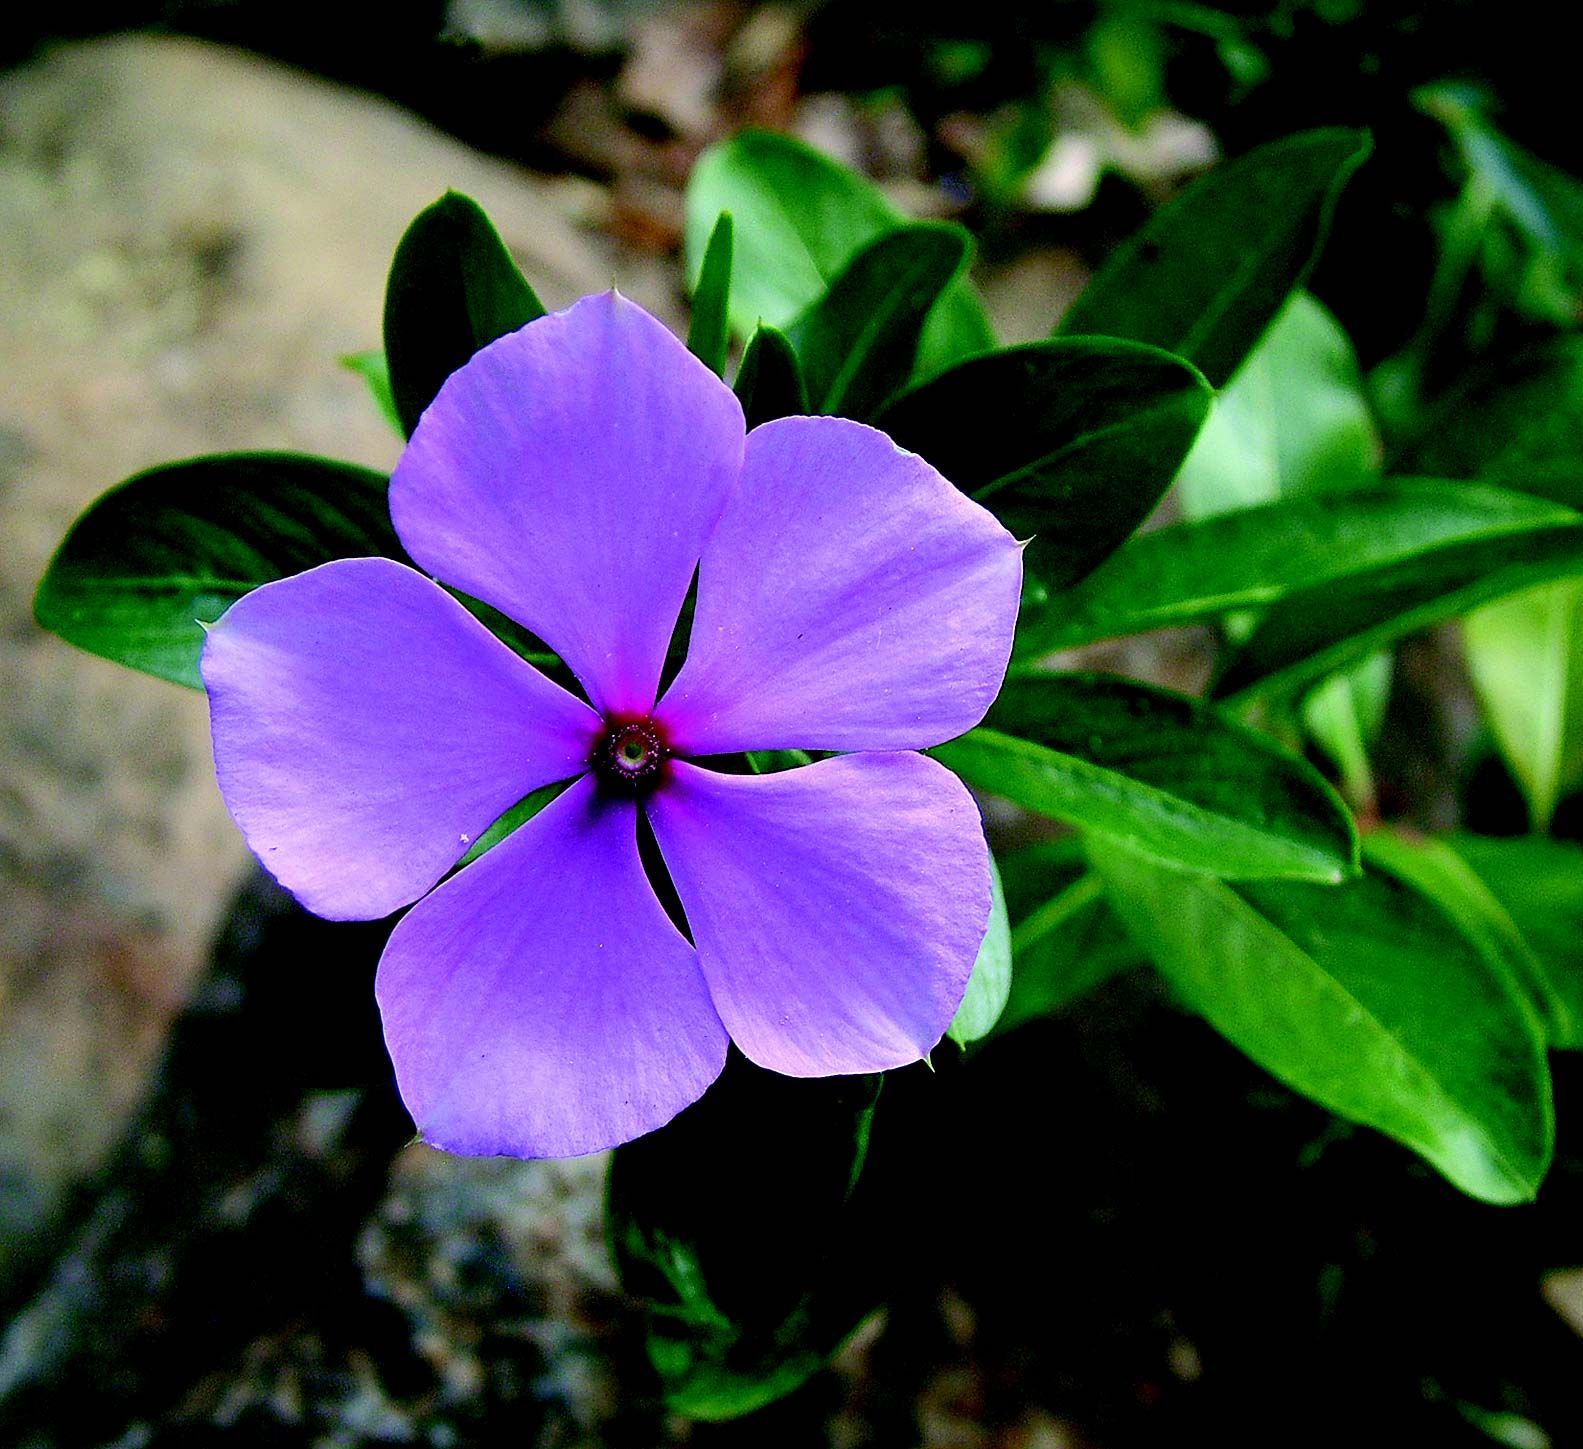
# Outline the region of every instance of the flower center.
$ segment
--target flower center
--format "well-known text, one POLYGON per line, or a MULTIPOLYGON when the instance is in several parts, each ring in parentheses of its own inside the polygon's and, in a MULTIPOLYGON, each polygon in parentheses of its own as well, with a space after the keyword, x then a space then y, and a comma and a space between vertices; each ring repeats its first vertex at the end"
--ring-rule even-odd
POLYGON ((658 728, 650 718, 609 722, 595 749, 592 764, 603 781, 625 791, 635 791, 651 785, 669 754, 658 728))

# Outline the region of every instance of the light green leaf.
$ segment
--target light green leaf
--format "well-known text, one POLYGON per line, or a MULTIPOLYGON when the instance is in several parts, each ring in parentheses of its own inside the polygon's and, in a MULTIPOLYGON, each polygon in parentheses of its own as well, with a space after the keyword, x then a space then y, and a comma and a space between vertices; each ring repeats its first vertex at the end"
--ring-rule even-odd
POLYGON ((1420 1154, 1463 1191, 1489 1202, 1510 1203, 1532 1200, 1550 1163, 1555 1130, 1542 1026, 1527 999, 1431 902, 1393 876, 1369 872, 1337 888, 1285 883, 1237 887, 1209 877, 1168 871, 1110 843, 1094 841, 1090 853, 1123 920, 1183 997, 1226 1037, 1272 1074, 1341 1116, 1375 1127, 1420 1154))
MULTIPOLYGON (((738 334, 746 338, 761 321, 783 329, 817 300, 859 250, 908 219, 871 182, 792 137, 748 129, 703 153, 689 178, 686 200, 685 246, 690 277, 698 275, 710 230, 721 210, 733 213, 736 231, 731 284, 731 320, 738 334)), ((967 356, 994 347, 994 338, 981 302, 965 278, 957 281, 931 316, 919 353, 915 376, 928 376, 967 356)))
POLYGON ((733 222, 730 212, 722 212, 716 222, 708 241, 694 291, 688 339, 688 349, 718 375, 724 376, 729 342, 728 310, 733 242, 733 222))
POLYGON ((1548 1003, 1550 1046, 1560 1049, 1583 1049, 1583 850, 1571 843, 1533 837, 1495 839, 1463 833, 1449 837, 1447 843, 1487 887, 1519 929, 1538 960, 1550 989, 1537 995, 1548 1003))
POLYGON ((1012 949, 1006 902, 999 870, 992 856, 990 862, 992 898, 989 922, 962 1002, 947 1031, 948 1038, 964 1047, 988 1034, 994 1027, 1006 1005, 1011 983, 1012 949))

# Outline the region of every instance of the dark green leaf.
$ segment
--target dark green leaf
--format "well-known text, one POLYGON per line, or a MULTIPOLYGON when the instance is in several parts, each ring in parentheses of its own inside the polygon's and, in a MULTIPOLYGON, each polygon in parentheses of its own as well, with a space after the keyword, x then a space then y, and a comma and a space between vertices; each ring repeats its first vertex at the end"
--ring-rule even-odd
POLYGON ((1537 957, 1549 987, 1544 999, 1548 1001, 1552 1048, 1583 1049, 1583 850, 1574 844, 1535 837, 1495 839, 1463 834, 1450 837, 1449 846, 1468 864, 1504 908, 1537 957))
POLYGON ((1060 323, 1062 334, 1101 334, 1152 343, 1193 361, 1216 387, 1229 380, 1307 272, 1323 240, 1335 200, 1346 180, 1370 151, 1365 133, 1329 128, 1279 140, 1212 170, 1161 211, 1105 264, 1060 323))
POLYGON ((1549 1042, 1576 1040, 1580 1026, 1563 998, 1556 993, 1541 962, 1500 900, 1466 861, 1441 839, 1413 838, 1378 830, 1365 841, 1365 858, 1370 865, 1397 877, 1440 907, 1467 940, 1483 953, 1491 967, 1525 995, 1542 1021, 1549 1042))
POLYGON ((931 752, 975 787, 1120 842, 1156 861, 1236 879, 1271 877, 1335 881, 1356 868, 1357 844, 1353 823, 1333 790, 1310 765, 1197 700, 1129 681, 1093 675, 1048 675, 1010 680, 981 728, 931 752))
POLYGON ((803 415, 809 412, 807 388, 796 353, 784 335, 773 327, 762 325, 755 330, 746 347, 733 387, 742 405, 748 429, 780 417, 803 415))
POLYGON ((915 223, 887 233, 857 252, 826 293, 787 330, 804 368, 811 407, 817 413, 865 419, 905 383, 911 373, 926 320, 944 290, 966 266, 972 240, 962 228, 946 223, 915 223))
POLYGON ((1371 872, 1334 888, 1285 883, 1235 887, 1206 876, 1169 871, 1111 844, 1093 841, 1090 852, 1123 919, 1172 984, 1215 1028, 1272 1074, 1341 1116, 1373 1126, 1422 1155, 1463 1191, 1490 1202, 1507 1203, 1531 1200, 1548 1167, 1553 1147, 1553 1110, 1542 1028, 1529 1003, 1431 902, 1395 878, 1371 872))
POLYGON ((1583 518, 1459 543, 1323 587, 1294 591, 1267 612, 1253 632, 1226 663, 1213 688, 1217 697, 1299 692, 1380 647, 1494 600, 1561 577, 1583 573, 1583 518))
POLYGON ((692 300, 692 313, 688 336, 688 348, 715 373, 724 376, 729 338, 729 321, 728 312, 733 244, 733 227, 731 213, 722 211, 712 231, 704 254, 692 300))
POLYGON ((1344 581, 1372 578, 1403 566, 1426 577, 1455 576, 1463 564, 1456 548, 1471 544, 1476 557, 1504 550, 1519 554, 1534 541, 1574 526, 1577 516, 1558 506, 1490 486, 1425 480, 1391 480, 1336 496, 1303 496, 1171 526, 1135 537, 1077 586, 1023 617, 1017 651, 1025 657, 1096 640, 1193 622, 1237 611, 1272 606, 1289 595, 1310 589, 1320 599, 1344 581))
MULTIPOLYGON (((748 336, 760 322, 782 329, 813 304, 860 249, 907 220, 872 183, 791 137, 749 129, 703 153, 689 180, 686 201, 686 247, 690 275, 698 276, 711 227, 721 210, 732 212, 736 225, 730 307, 732 322, 739 335, 748 336)), ((929 320, 918 360, 917 374, 923 377, 995 344, 982 304, 965 278, 955 282, 929 320)))
POLYGON ((1023 895, 1032 875, 1041 877, 1038 903, 1017 911, 1012 932, 1013 970, 1008 1002, 994 1030, 997 1037, 1025 1022, 1061 1012, 1111 978, 1147 962, 1114 916, 1098 876, 1087 870, 1086 858, 1068 865, 1066 848, 1076 842, 1064 841, 1025 848, 1004 861, 1008 880, 1014 873, 1024 878, 1023 895))
POLYGON ((1073 338, 1010 348, 972 358, 890 401, 875 418, 875 425, 932 463, 954 484, 991 509, 1018 538, 1033 538, 1029 566, 1049 590, 1064 588, 1104 560, 1147 517, 1178 471, 1209 408, 1212 392, 1196 369, 1159 349, 1112 339, 1073 338))
POLYGON ((999 871, 992 856, 990 866, 992 893, 991 912, 985 937, 980 949, 962 1002, 946 1033, 949 1039, 964 1047, 988 1034, 994 1027, 1005 1007, 1011 985, 1012 951, 1006 903, 999 871))
POLYGON ((1451 477, 1474 478, 1546 497, 1572 507, 1583 505, 1583 337, 1573 334, 1497 358, 1492 365, 1473 374, 1438 406, 1423 435, 1411 450, 1409 461, 1415 471, 1451 477))
POLYGON ((412 221, 397 248, 387 283, 384 317, 384 345, 396 408, 408 436, 446 379, 480 348, 542 315, 545 310, 517 267, 485 213, 471 198, 449 191, 412 221))
POLYGON ((877 1291, 851 1259, 849 1205, 866 1156, 869 1132, 882 1079, 877 1076, 794 1079, 753 1067, 733 1051, 722 1078, 702 1099, 661 1130, 616 1149, 608 1194, 608 1235, 624 1287, 649 1309, 648 1347, 672 1408, 697 1418, 716 1419, 744 1414, 789 1392, 808 1378, 877 1301, 877 1291))
POLYGON ((343 366, 362 377, 379 412, 399 435, 405 435, 391 388, 389 369, 384 352, 379 349, 344 355, 339 359, 343 366))
POLYGON ((214 622, 235 599, 266 583, 338 558, 377 555, 406 559, 389 521, 385 477, 368 470, 315 457, 261 453, 219 455, 175 463, 135 476, 99 499, 72 527, 38 587, 34 608, 39 624, 91 653, 189 687, 201 688, 198 666, 204 624, 214 622))

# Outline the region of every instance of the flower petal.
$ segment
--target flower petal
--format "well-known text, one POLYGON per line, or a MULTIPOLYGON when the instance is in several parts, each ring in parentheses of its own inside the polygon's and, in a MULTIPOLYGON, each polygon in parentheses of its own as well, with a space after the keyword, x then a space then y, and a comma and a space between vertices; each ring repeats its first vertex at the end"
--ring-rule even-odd
POLYGON ((206 637, 200 667, 210 700, 214 753, 221 794, 250 847, 274 876, 310 910, 333 919, 375 919, 413 901, 439 879, 498 816, 533 789, 584 770, 601 722, 586 705, 547 679, 507 648, 431 580, 398 562, 373 558, 337 561, 259 588, 234 604, 206 637))
POLYGON ((1008 532, 922 460, 870 427, 835 418, 787 418, 763 425, 748 436, 742 481, 704 550, 689 655, 659 711, 678 749, 690 755, 789 747, 840 750, 923 748, 956 737, 980 721, 1001 683, 1010 651, 1021 581, 1021 550, 1008 532))
POLYGON ((700 1096, 723 1068, 728 1042, 690 947, 659 905, 638 858, 635 802, 605 798, 588 776, 410 911, 394 931, 378 968, 376 991, 401 1094, 426 1141, 447 1151, 480 1155, 572 1156, 604 1149, 656 1128, 700 1096))
POLYGON ((601 711, 645 713, 652 707, 667 647, 706 539, 739 475, 744 435, 742 411, 731 391, 655 319, 614 292, 586 299, 495 341, 450 377, 422 418, 391 480, 391 511, 396 530, 412 557, 438 578, 493 605, 547 641, 566 660, 601 711))
POLYGON ((961 1001, 987 925, 991 895, 988 853, 977 808, 964 786, 942 766, 918 754, 851 755, 768 776, 726 775, 677 761, 646 809, 688 918, 714 1004, 738 1048, 759 1065, 797 1077, 875 1071, 919 1060, 939 1041, 961 1001))

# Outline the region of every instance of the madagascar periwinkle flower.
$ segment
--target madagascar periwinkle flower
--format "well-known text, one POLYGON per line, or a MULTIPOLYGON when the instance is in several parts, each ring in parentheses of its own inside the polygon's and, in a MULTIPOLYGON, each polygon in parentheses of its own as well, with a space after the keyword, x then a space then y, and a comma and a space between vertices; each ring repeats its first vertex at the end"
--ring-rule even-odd
POLYGON ((410 904, 381 957, 375 988, 399 1089, 426 1141, 457 1153, 563 1157, 609 1147, 657 1127, 700 1096, 723 1068, 729 1040, 761 1067, 804 1077, 881 1070, 918 1060, 938 1042, 960 1004, 991 904, 987 850, 975 804, 958 779, 918 750, 957 736, 982 718, 1006 670, 1020 586, 1020 548, 992 516, 879 431, 844 419, 793 416, 746 431, 735 395, 648 313, 613 293, 588 299, 493 342, 454 374, 422 417, 390 483, 392 522, 419 571, 385 558, 340 560, 260 588, 236 603, 208 635, 202 658, 220 790, 253 852, 308 909, 331 919, 376 919, 410 904), (437 580, 493 606, 550 644, 581 684, 585 699, 551 681, 479 623, 437 580), (575 781, 506 839, 436 886, 492 821, 539 786, 575 781), (648 823, 685 915, 687 935, 667 915, 639 857, 640 817, 648 823), (761 777, 717 767, 749 750, 838 752, 811 764, 761 777), (661 667, 696 570, 696 607, 685 662, 660 698, 661 667))

